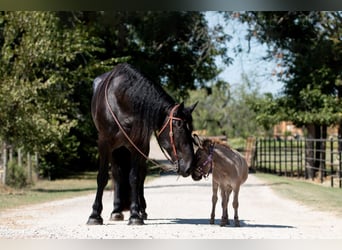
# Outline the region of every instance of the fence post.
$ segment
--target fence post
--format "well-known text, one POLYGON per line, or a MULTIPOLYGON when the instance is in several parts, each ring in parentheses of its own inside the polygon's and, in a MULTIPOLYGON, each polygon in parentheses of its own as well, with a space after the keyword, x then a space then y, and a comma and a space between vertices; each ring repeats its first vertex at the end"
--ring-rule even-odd
POLYGON ((284 141, 284 149, 283 151, 285 152, 284 167, 285 167, 284 171, 284 175, 287 176, 287 138, 285 138, 284 141))
POLYGON ((342 168, 342 152, 340 146, 341 141, 340 143, 339 141, 339 147, 338 149, 339 153, 338 151, 339 155, 339 169, 338 173, 339 183, 339 188, 342 188, 342 182, 341 178, 342 178, 341 172, 342 168))
POLYGON ((291 138, 290 143, 290 176, 293 177, 293 141, 291 138))
POLYGON ((5 186, 6 185, 6 181, 7 167, 7 150, 6 143, 2 144, 4 145, 3 152, 3 171, 2 182, 5 186))
POLYGON ((27 161, 28 177, 28 181, 31 185, 32 181, 32 170, 31 161, 31 157, 30 153, 27 153, 27 161))
POLYGON ((331 187, 333 187, 334 186, 333 173, 334 160, 333 159, 334 152, 333 145, 333 138, 331 138, 330 141, 330 161, 331 177, 331 187))

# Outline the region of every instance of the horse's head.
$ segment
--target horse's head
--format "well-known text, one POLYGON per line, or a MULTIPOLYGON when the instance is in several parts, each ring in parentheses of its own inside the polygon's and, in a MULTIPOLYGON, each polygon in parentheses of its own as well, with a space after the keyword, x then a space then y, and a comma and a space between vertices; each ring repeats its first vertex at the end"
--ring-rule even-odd
POLYGON ((203 141, 199 139, 198 135, 194 135, 194 142, 197 147, 198 147, 196 151, 195 156, 194 168, 192 172, 192 179, 196 181, 201 180, 204 175, 205 178, 209 174, 212 162, 213 153, 214 147, 214 143, 210 140, 207 139, 203 141))
POLYGON ((189 107, 184 107, 184 103, 180 103, 173 107, 166 118, 163 125, 158 134, 158 140, 160 144, 167 152, 170 155, 172 162, 176 163, 177 167, 177 172, 184 177, 189 176, 192 170, 194 159, 194 154, 192 134, 193 127, 192 124, 192 112, 196 106, 197 103, 189 107))

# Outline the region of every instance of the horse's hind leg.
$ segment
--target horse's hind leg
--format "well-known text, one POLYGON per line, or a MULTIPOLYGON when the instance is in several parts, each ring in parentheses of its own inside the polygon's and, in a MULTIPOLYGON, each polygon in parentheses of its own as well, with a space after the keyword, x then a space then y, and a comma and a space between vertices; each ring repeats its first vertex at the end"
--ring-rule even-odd
POLYGON ((216 205, 218 198, 217 199, 218 184, 214 182, 212 184, 212 207, 210 220, 210 224, 214 224, 215 222, 215 211, 216 205))
POLYGON ((103 224, 103 220, 101 216, 101 213, 103 208, 102 201, 103 191, 108 182, 109 175, 108 174, 109 152, 109 148, 105 141, 100 141, 99 139, 99 150, 100 160, 98 173, 97 178, 97 190, 95 200, 92 207, 92 212, 87 222, 88 225, 101 225, 103 224))
POLYGON ((129 210, 130 204, 130 189, 129 182, 130 160, 130 152, 124 148, 120 148, 113 151, 112 156, 112 176, 114 187, 114 193, 113 210, 110 216, 110 220, 116 221, 120 221, 124 219, 123 210, 129 210))
POLYGON ((234 190, 233 206, 234 210, 234 222, 236 227, 240 227, 240 224, 238 214, 238 208, 239 204, 238 200, 239 190, 241 188, 237 187, 236 190, 234 190))

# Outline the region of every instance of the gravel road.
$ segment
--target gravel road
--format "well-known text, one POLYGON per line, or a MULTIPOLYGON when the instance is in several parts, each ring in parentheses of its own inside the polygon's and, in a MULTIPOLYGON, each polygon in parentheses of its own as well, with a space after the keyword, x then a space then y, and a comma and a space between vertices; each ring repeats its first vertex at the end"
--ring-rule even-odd
MULTIPOLYGON (((209 219, 211 207, 211 179, 194 182, 191 177, 185 178, 174 175, 163 175, 145 185, 145 196, 147 203, 148 218, 143 226, 128 226, 127 221, 129 214, 125 212, 125 220, 120 222, 113 222, 108 220, 112 207, 113 191, 105 191, 103 199, 104 209, 102 214, 104 219, 104 226, 87 226, 86 222, 91 211, 92 204, 95 194, 8 210, 0 213, 0 239, 342 239, 342 219, 330 214, 316 211, 295 202, 279 197, 264 183, 254 174, 250 174, 245 184, 241 187, 239 212, 241 227, 237 229, 233 226, 219 227, 219 221, 221 214, 220 199, 216 206, 216 225, 209 225, 209 219)), ((161 154, 154 148, 158 148, 152 145, 151 157, 158 158, 161 154)), ((232 221, 233 211, 230 200, 229 209, 229 216, 232 221)))

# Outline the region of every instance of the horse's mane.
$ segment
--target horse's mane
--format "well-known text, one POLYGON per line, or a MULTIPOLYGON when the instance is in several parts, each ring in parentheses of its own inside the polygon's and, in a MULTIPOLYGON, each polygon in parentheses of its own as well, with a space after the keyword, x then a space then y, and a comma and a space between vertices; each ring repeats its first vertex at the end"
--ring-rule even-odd
POLYGON ((126 63, 117 65, 114 69, 113 78, 119 76, 123 76, 119 91, 126 94, 131 101, 131 105, 133 105, 134 116, 138 119, 133 124, 131 131, 131 135, 132 139, 137 138, 145 138, 149 140, 149 137, 155 129, 159 128, 164 121, 166 113, 170 107, 174 105, 175 101, 166 93, 160 85, 156 84, 145 77, 129 64, 126 63))

